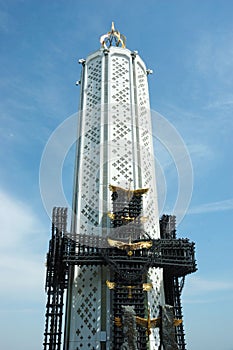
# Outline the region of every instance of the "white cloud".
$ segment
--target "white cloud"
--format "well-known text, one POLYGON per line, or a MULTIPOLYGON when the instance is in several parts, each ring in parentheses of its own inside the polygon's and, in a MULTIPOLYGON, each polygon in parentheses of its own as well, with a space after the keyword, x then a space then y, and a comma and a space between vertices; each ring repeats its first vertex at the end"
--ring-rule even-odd
POLYGON ((202 204, 195 207, 191 207, 188 212, 187 214, 198 214, 214 212, 219 211, 233 210, 233 200, 232 198, 230 199, 202 204))
POLYGON ((212 280, 205 279, 198 276, 190 276, 189 279, 189 285, 190 293, 195 293, 211 292, 229 290, 233 290, 233 283, 232 281, 212 280))
POLYGON ((1 285, 0 294, 2 298, 10 300, 15 303, 18 300, 25 299, 36 300, 41 298, 43 288, 45 268, 43 262, 45 261, 44 252, 38 254, 38 239, 43 241, 43 233, 42 227, 33 211, 24 203, 19 201, 8 194, 0 190, 0 199, 1 203, 0 214, 1 230, 0 253, 1 285))
POLYGON ((38 226, 40 227, 39 221, 35 215, 29 207, 24 203, 12 197, 6 193, 0 190, 0 198, 1 206, 0 211, 1 233, 1 237, 0 248, 15 247, 27 238, 29 238, 38 231, 38 226))
POLYGON ((188 277, 188 281, 185 285, 183 294, 185 302, 197 303, 210 302, 215 302, 217 298, 226 298, 224 292, 230 292, 232 295, 233 287, 233 282, 229 280, 226 281, 217 279, 215 280, 205 279, 198 276, 193 275, 188 277))
POLYGON ((13 255, 7 254, 2 254, 0 263, 1 275, 1 286, 0 295, 5 298, 10 299, 14 298, 14 302, 20 299, 24 299, 37 300, 42 294, 44 288, 45 270, 45 266, 40 256, 35 256, 31 255, 25 256, 25 254, 16 254, 12 251, 13 255))

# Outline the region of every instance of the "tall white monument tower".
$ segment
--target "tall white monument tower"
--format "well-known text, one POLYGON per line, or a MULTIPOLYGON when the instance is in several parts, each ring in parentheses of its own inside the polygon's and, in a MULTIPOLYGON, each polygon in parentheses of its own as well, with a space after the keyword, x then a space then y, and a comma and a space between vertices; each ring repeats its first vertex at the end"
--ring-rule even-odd
POLYGON ((125 47, 125 37, 118 32, 112 23, 112 29, 100 39, 101 49, 78 61, 82 64, 82 73, 79 83, 81 88, 78 121, 78 130, 73 197, 73 210, 70 233, 66 229, 66 208, 54 208, 53 213, 52 236, 47 257, 46 291, 47 295, 44 350, 60 350, 63 342, 63 350, 185 350, 185 345, 180 297, 185 275, 195 271, 194 244, 186 239, 176 239, 175 220, 173 216, 163 216, 160 220, 158 210, 149 98, 147 76, 151 71, 147 69, 144 63, 136 51, 131 51, 125 47), (66 298, 65 319, 63 323, 64 294, 66 298))
MULTIPOLYGON (((111 230, 111 238, 115 236, 114 229, 110 229, 112 206, 111 196, 115 186, 129 191, 131 197, 134 190, 144 189, 148 192, 143 195, 143 207, 142 211, 144 231, 152 238, 160 238, 154 161, 149 97, 147 77, 150 72, 136 51, 131 51, 125 47, 125 38, 112 26, 111 31, 100 38, 101 48, 88 56, 85 60, 79 60, 82 64, 81 87, 79 110, 79 123, 76 159, 75 182, 73 196, 73 208, 72 233, 86 235, 107 235, 111 230)), ((66 343, 65 350, 98 349, 110 349, 111 337, 111 324, 112 320, 111 293, 106 286, 106 281, 111 278, 110 273, 107 268, 98 266, 94 267, 81 267, 75 266, 73 272, 73 277, 70 281, 68 292, 66 343)), ((158 315, 158 307, 163 301, 163 284, 161 270, 157 269, 150 272, 148 278, 153 283, 153 288, 148 293, 148 301, 152 318, 158 315)), ((154 330, 155 336, 150 336, 151 349, 157 349, 159 344, 154 330)), ((124 238, 129 239, 127 232, 124 238)))

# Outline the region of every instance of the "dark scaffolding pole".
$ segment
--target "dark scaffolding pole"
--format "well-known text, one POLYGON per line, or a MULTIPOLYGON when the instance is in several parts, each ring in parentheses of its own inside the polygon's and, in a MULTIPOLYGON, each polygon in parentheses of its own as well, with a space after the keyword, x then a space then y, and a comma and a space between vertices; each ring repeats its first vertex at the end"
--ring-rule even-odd
POLYGON ((62 259, 64 248, 64 234, 66 233, 67 213, 67 208, 53 208, 52 227, 52 236, 49 245, 49 250, 47 256, 47 270, 45 287, 47 294, 46 314, 44 338, 44 350, 61 350, 62 334, 62 325, 64 289, 67 287, 68 271, 62 259))
MULTIPOLYGON (((174 307, 174 317, 177 319, 182 319, 183 315, 182 316, 181 294, 184 283, 185 276, 180 277, 176 276, 172 273, 170 269, 164 268, 163 272, 164 278, 165 303, 174 307)), ((160 220, 160 233, 162 239, 176 239, 176 231, 175 216, 167 215, 163 215, 160 220)), ((175 328, 175 337, 177 345, 179 350, 186 350, 185 335, 184 331, 183 322, 175 328)))

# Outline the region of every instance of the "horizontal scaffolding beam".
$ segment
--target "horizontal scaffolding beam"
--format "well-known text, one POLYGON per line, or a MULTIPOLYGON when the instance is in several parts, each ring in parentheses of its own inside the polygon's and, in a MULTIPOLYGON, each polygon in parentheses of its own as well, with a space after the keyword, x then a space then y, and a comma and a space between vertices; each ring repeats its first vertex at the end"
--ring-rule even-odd
POLYGON ((130 255, 128 250, 124 250, 110 247, 107 243, 107 239, 103 238, 102 243, 100 237, 96 238, 89 236, 89 243, 88 241, 88 237, 81 237, 77 240, 71 239, 67 236, 65 237, 67 249, 65 249, 61 260, 68 265, 110 265, 111 268, 111 263, 115 265, 124 264, 129 267, 136 264, 146 265, 147 268, 154 267, 169 269, 172 274, 177 277, 180 277, 196 271, 195 250, 194 243, 189 241, 188 239, 166 239, 144 240, 140 240, 140 242, 152 242, 151 247, 148 249, 144 248, 135 250, 130 250, 130 255), (97 247, 93 245, 93 239, 98 241, 97 247), (104 249, 101 245, 106 247, 104 249))

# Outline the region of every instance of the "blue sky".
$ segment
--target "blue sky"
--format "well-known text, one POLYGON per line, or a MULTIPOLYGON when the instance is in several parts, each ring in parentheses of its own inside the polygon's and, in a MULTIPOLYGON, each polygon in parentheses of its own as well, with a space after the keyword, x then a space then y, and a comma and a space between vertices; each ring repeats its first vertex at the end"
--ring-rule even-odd
MULTIPOLYGON (((1 348, 7 350, 37 350, 42 349, 45 305, 44 282, 45 268, 44 264, 50 235, 50 222, 42 203, 39 186, 39 169, 42 152, 52 132, 68 117, 77 111, 79 91, 74 82, 79 79, 80 67, 77 63, 78 59, 99 48, 99 36, 107 32, 113 20, 120 31, 126 35, 128 49, 137 50, 146 63, 155 73, 149 77, 151 108, 165 117, 179 132, 187 147, 192 161, 194 178, 192 199, 187 214, 178 227, 179 237, 188 237, 196 242, 196 252, 199 269, 197 273, 187 277, 183 294, 184 320, 188 350, 233 350, 232 326, 233 296, 233 271, 232 256, 233 238, 231 225, 233 204, 232 180, 233 176, 232 156, 233 106, 233 3, 229 0, 194 0, 96 1, 59 1, 0 0, 0 65, 1 69, 0 92, 1 99, 0 112, 0 189, 1 207, 0 211, 1 229, 0 260, 1 270, 0 307, 1 329, 1 348)), ((165 175, 168 196, 163 209, 167 214, 171 210, 174 193, 177 189, 176 169, 162 152, 157 155, 165 175)), ((72 187, 73 171, 73 151, 67 155, 63 171, 64 188, 69 202, 72 187)))

